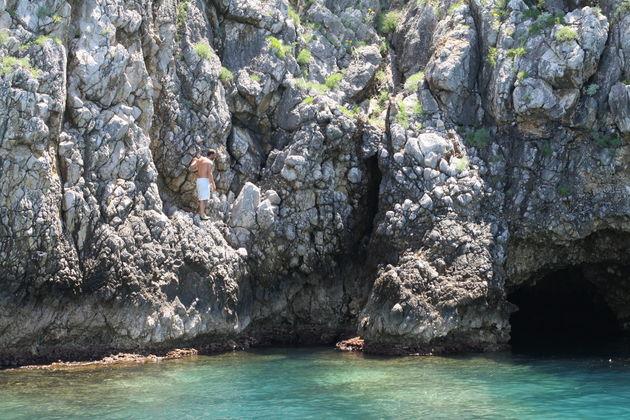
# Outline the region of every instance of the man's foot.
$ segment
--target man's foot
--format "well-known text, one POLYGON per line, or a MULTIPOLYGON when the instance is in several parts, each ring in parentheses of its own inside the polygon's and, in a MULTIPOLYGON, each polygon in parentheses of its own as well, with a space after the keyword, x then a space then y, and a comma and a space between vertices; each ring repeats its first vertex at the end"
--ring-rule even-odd
POLYGON ((209 218, 208 216, 202 215, 200 217, 201 220, 208 220, 209 218))

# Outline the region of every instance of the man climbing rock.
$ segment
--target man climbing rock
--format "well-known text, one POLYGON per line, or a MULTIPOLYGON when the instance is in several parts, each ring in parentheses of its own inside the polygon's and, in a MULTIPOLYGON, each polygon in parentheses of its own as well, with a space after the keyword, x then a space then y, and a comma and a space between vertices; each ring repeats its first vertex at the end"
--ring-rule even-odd
POLYGON ((210 185, 212 185, 212 191, 216 191, 216 185, 213 176, 213 169, 214 165, 213 161, 216 156, 216 152, 214 149, 210 149, 207 153, 207 157, 200 157, 194 158, 190 166, 191 170, 197 169, 197 178, 196 183, 199 202, 199 215, 202 220, 207 220, 208 218, 205 213, 206 205, 210 197, 211 190, 210 189, 210 185))

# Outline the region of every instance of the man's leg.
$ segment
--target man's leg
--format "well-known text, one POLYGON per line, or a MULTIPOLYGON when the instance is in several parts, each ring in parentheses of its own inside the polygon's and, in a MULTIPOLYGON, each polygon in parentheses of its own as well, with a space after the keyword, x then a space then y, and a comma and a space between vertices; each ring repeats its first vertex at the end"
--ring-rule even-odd
POLYGON ((205 209, 207 201, 208 200, 200 200, 199 203, 199 214, 201 217, 205 217, 205 209))

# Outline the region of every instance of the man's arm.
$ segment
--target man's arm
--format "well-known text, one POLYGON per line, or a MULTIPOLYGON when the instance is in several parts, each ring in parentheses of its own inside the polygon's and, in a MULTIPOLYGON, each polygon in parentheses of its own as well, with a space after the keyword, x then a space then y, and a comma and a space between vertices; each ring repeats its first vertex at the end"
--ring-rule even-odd
POLYGON ((191 165, 190 164, 189 169, 195 169, 197 167, 198 163, 198 158, 193 158, 191 165))
POLYGON ((212 170, 210 170, 209 177, 210 183, 211 183, 213 188, 213 192, 216 192, 216 185, 214 180, 214 176, 213 175, 212 170))

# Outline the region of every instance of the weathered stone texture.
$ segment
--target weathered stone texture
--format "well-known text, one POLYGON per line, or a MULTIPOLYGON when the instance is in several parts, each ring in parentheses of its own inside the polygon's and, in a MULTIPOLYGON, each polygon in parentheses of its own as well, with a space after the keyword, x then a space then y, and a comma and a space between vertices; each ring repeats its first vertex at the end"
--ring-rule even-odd
POLYGON ((522 1, 394 3, 400 18, 389 34, 378 32, 378 15, 387 12, 374 0, 344 2, 214 1, 89 0, 84 2, 0 0, 0 312, 0 364, 113 350, 161 348, 181 343, 217 343, 247 337, 263 342, 331 342, 339 335, 361 333, 368 351, 392 353, 498 349, 506 346, 510 334, 508 291, 531 284, 546 273, 571 265, 592 264, 589 275, 625 327, 630 325, 625 281, 597 282, 602 264, 609 263, 620 280, 629 260, 630 214, 630 18, 610 4, 601 10, 553 1, 537 12, 522 1), (187 168, 194 157, 210 148, 219 151, 214 173, 218 190, 209 201, 209 222, 196 217, 195 175, 187 168))

